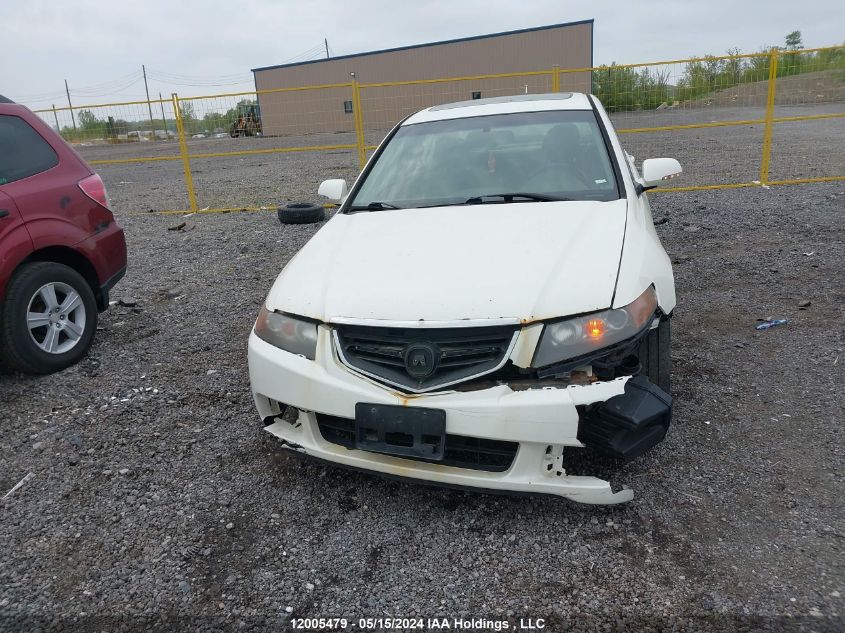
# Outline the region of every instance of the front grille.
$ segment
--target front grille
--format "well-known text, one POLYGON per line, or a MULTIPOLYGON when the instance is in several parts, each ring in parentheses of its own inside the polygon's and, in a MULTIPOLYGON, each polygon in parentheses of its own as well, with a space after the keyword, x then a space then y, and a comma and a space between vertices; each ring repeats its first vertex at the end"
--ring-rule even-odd
MULTIPOLYGON (((456 467, 493 472, 504 472, 509 469, 515 457, 519 443, 448 434, 445 441, 444 460, 434 461, 404 456, 402 458, 456 467)), ((316 413, 320 434, 327 441, 354 450, 356 440, 355 421, 351 419, 316 413)))
POLYGON ((496 326, 465 328, 399 328, 341 325, 335 329, 336 341, 342 361, 349 366, 383 382, 414 392, 424 392, 453 384, 494 371, 503 365, 516 335, 516 326, 496 326), (428 368, 429 374, 421 376, 413 364, 419 361, 426 362, 430 356, 432 363, 428 368))

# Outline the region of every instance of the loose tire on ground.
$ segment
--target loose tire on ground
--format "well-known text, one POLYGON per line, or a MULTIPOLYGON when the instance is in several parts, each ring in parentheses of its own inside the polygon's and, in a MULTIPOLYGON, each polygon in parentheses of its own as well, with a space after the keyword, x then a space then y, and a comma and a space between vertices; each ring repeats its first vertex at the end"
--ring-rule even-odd
POLYGON ((655 384, 671 396, 671 320, 666 318, 661 320, 658 328, 650 330, 640 345, 639 356, 643 374, 647 376, 651 382, 655 384))
MULTIPOLYGON (((52 262, 35 262, 19 267, 9 283, 5 301, 0 307, 0 359, 6 367, 30 373, 45 374, 61 370, 77 362, 88 351, 97 326, 98 313, 94 293, 87 281, 71 267, 52 262), (48 312, 45 306, 31 303, 39 290, 48 285, 54 285, 61 293, 69 289, 79 296, 78 306, 60 321, 64 334, 57 339, 60 343, 57 348, 68 345, 68 341, 74 342, 71 348, 64 352, 50 353, 41 348, 31 334, 28 318, 29 307, 34 307, 37 313, 48 312), (79 332, 78 337, 69 337, 68 320, 73 320, 79 332), (77 324, 84 320, 84 325, 77 324)), ((38 338, 46 329, 36 329, 34 336, 38 338)), ((56 298, 68 298, 64 293, 56 298)), ((60 318, 60 311, 56 318, 60 318)))
POLYGON ((299 224, 316 223, 325 220, 325 210, 321 205, 309 203, 291 203, 279 207, 278 212, 279 221, 283 224, 299 224))

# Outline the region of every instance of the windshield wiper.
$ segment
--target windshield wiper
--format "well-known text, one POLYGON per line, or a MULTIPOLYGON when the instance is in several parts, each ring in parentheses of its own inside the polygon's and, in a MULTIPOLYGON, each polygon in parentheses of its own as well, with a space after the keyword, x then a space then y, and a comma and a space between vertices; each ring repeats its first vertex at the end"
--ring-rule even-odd
POLYGON ((507 203, 513 202, 515 198, 518 198, 530 201, 568 201, 572 199, 560 197, 531 193, 515 192, 513 193, 506 193, 488 194, 472 197, 466 200, 465 204, 485 204, 487 198, 500 198, 507 203))
POLYGON ((374 201, 366 205, 354 205, 348 208, 348 212, 365 211, 377 211, 391 209, 401 209, 401 207, 385 202, 374 201))

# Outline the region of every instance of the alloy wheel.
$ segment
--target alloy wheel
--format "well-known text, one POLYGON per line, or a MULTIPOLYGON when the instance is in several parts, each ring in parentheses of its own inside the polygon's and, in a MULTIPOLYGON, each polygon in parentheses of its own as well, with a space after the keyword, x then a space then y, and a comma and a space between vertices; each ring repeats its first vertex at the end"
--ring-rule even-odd
POLYGON ((29 301, 27 309, 27 328, 32 339, 41 350, 51 354, 62 354, 71 350, 79 343, 85 330, 86 310, 81 295, 71 286, 62 282, 52 282, 43 285, 35 292, 29 301))

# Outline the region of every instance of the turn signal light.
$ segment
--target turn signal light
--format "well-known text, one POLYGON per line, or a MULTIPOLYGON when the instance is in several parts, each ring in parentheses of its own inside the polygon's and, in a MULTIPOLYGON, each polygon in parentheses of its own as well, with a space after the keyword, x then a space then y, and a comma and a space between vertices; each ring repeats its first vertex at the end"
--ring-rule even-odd
POLYGON ((603 320, 599 319, 592 319, 587 322, 586 326, 586 330, 590 338, 595 339, 599 339, 604 335, 605 329, 605 325, 603 320))

